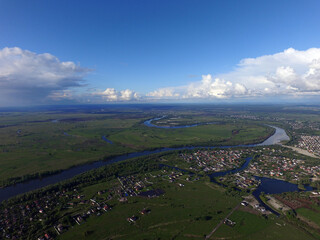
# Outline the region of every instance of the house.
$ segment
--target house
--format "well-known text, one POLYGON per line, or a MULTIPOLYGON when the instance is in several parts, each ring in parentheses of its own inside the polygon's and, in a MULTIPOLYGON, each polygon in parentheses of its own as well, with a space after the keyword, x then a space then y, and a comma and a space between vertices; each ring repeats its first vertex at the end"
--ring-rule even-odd
POLYGON ((237 223, 235 222, 234 222, 231 220, 227 218, 224 220, 224 224, 225 224, 232 227, 237 223))
POLYGON ((248 204, 248 202, 244 201, 242 201, 241 204, 243 206, 247 206, 248 204))
POLYGON ((118 201, 123 203, 128 201, 126 197, 123 197, 119 199, 120 200, 118 201))
POLYGON ((139 212, 143 215, 145 215, 151 212, 151 210, 147 209, 143 209, 143 210, 139 212))
POLYGON ((103 207, 103 210, 107 212, 107 211, 112 209, 111 208, 109 205, 105 204, 103 207))
POLYGON ((133 215, 132 217, 128 218, 127 217, 127 221, 131 223, 135 223, 138 219, 139 218, 133 215))

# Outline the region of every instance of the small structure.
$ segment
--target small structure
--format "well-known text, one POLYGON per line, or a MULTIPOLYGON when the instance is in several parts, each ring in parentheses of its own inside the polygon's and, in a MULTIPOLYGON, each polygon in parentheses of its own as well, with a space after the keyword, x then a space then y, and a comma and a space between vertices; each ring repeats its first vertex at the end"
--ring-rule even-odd
POLYGON ((129 200, 125 197, 123 197, 119 199, 119 202, 123 203, 128 201, 129 200))
POLYGON ((248 204, 248 202, 246 201, 242 201, 241 204, 243 206, 247 206, 248 204))
POLYGON ((108 210, 111 210, 111 207, 107 204, 106 203, 103 207, 103 209, 106 213, 108 210))
POLYGON ((127 221, 130 223, 135 223, 138 219, 139 218, 133 215, 132 217, 127 218, 127 221))
POLYGON ((141 211, 139 212, 143 215, 145 215, 151 212, 151 210, 149 209, 145 209, 145 208, 141 211))
POLYGON ((234 222, 231 220, 227 218, 224 220, 224 224, 228 225, 228 226, 232 227, 237 223, 235 222, 234 222))

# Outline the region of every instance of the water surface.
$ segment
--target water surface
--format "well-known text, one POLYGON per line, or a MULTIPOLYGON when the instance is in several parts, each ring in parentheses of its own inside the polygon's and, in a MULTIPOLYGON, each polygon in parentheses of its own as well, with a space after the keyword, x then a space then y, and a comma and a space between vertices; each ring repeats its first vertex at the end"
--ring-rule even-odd
POLYGON ((163 129, 174 129, 187 128, 194 127, 202 125, 217 124, 215 123, 199 123, 188 125, 172 126, 160 126, 150 123, 153 121, 160 120, 164 118, 166 116, 155 118, 145 121, 144 124, 145 125, 149 127, 153 127, 163 129))

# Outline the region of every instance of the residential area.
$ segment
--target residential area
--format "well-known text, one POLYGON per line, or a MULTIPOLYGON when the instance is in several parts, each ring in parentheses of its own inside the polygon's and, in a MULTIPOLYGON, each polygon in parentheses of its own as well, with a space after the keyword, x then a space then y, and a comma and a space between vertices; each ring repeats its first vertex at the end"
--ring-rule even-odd
POLYGON ((240 167, 244 162, 243 156, 252 150, 246 149, 233 150, 227 149, 223 150, 198 150, 193 153, 188 153, 180 154, 180 157, 186 162, 191 164, 190 169, 197 171, 212 172, 216 172, 228 170, 240 167))
MULTIPOLYGON (((160 181, 164 181, 175 186, 180 187, 184 187, 183 181, 190 181, 194 177, 176 170, 166 168, 154 173, 140 174, 117 177, 108 188, 99 188, 92 194, 86 194, 84 189, 70 188, 58 189, 36 197, 37 200, 29 201, 15 205, 10 208, 0 208, 0 239, 21 239, 29 232, 30 228, 39 229, 45 229, 38 237, 39 240, 53 239, 57 236, 67 231, 71 226, 85 224, 88 219, 92 216, 98 217, 111 211, 114 206, 127 203, 130 197, 139 197, 148 199, 161 196, 166 193, 162 189, 152 186, 160 181)), ((148 208, 142 208, 140 212, 133 216, 124 216, 122 221, 127 221, 132 224, 139 219, 138 215, 148 215, 152 210, 148 208)))
POLYGON ((299 140, 298 143, 297 145, 296 143, 296 147, 304 149, 310 152, 311 153, 315 154, 319 156, 320 156, 320 136, 312 136, 302 135, 299 140))

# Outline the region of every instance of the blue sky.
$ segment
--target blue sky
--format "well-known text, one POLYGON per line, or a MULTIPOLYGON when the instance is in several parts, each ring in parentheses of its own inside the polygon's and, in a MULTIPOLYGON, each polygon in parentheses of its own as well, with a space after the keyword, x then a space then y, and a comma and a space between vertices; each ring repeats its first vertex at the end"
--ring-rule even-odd
POLYGON ((12 105, 26 103, 74 102, 165 101, 188 100, 215 101, 221 99, 255 99, 272 96, 295 98, 317 97, 320 90, 320 76, 318 67, 320 35, 320 2, 308 0, 304 1, 285 0, 279 1, 235 1, 201 1, 175 0, 86 1, 12 0, 8 1, 0 0, 0 72, 0 105, 12 105), (256 62, 240 65, 248 58, 253 58, 256 62), (72 62, 68 69, 59 65, 63 62, 72 62), (55 60, 44 58, 43 53, 49 53, 55 60), (253 78, 247 83, 244 78, 253 78), (258 60, 264 57, 262 63, 258 60), (265 73, 262 69, 269 69, 265 73))

